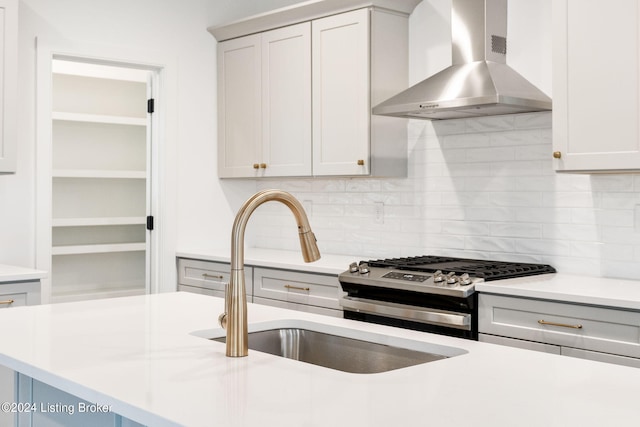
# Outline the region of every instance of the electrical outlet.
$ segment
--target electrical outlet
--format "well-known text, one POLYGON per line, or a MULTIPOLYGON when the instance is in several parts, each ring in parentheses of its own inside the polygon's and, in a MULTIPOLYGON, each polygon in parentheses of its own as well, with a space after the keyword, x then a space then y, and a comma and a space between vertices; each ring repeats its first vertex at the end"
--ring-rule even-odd
POLYGON ((382 202, 374 202, 374 223, 377 224, 383 224, 384 222, 384 203, 382 202))

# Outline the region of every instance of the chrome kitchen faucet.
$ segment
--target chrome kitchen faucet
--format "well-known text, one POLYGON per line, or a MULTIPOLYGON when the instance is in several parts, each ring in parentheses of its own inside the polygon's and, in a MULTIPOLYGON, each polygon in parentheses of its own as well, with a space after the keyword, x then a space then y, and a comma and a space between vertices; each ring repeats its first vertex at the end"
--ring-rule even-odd
POLYGON ((273 200, 283 203, 292 211, 297 223, 301 249, 304 261, 311 262, 320 259, 320 253, 317 246, 315 237, 310 227, 307 216, 300 202, 289 193, 279 190, 262 190, 248 199, 239 210, 233 224, 231 240, 231 272, 230 281, 226 288, 225 297, 225 312, 219 316, 219 323, 226 331, 226 357, 242 357, 248 355, 248 333, 246 292, 244 270, 244 235, 247 223, 254 210, 263 203, 273 200))

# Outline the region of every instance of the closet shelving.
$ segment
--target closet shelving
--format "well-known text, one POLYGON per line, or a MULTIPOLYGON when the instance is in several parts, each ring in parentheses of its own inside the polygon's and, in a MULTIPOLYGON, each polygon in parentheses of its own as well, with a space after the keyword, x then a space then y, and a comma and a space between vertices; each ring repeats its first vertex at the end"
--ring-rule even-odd
POLYGON ((57 60, 53 63, 52 160, 52 276, 51 297, 54 302, 144 294, 146 290, 148 240, 146 227, 148 182, 147 93, 147 73, 143 71, 57 60))

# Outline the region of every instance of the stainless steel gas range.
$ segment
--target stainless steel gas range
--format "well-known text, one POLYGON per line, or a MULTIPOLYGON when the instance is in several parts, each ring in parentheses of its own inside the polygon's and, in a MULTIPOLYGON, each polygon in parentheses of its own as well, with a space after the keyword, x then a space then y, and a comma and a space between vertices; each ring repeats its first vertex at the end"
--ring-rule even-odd
POLYGON ((477 310, 478 306, 475 285, 481 282, 544 274, 555 273, 555 269, 549 265, 505 262, 434 256, 412 257, 362 261, 350 265, 348 270, 338 276, 343 289, 347 294, 340 301, 346 318, 477 340, 478 336, 477 310))

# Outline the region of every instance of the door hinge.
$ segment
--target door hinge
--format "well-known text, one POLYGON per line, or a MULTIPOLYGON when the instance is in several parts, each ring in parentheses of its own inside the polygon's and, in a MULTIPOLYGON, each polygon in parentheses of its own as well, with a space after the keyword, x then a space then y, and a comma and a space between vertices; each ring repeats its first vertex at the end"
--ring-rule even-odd
POLYGON ((150 231, 154 229, 154 217, 152 216, 147 216, 146 221, 146 226, 147 230, 151 230, 150 231))
POLYGON ((155 107, 154 103, 154 99, 152 98, 147 100, 147 111, 149 114, 154 113, 154 107, 155 107))

